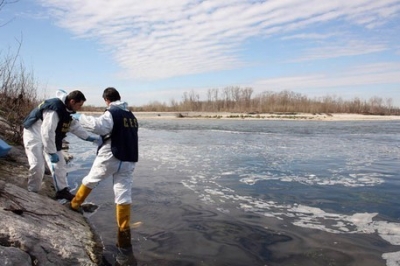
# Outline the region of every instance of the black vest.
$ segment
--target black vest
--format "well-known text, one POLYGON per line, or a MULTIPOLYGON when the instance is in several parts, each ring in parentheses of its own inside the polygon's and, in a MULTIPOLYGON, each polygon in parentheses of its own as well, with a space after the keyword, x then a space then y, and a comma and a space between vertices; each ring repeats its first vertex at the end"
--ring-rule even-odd
POLYGON ((121 161, 138 162, 138 123, 136 117, 129 111, 125 111, 119 108, 114 106, 110 106, 108 110, 111 114, 113 119, 114 125, 111 134, 111 150, 114 156, 121 161))
POLYGON ((32 110, 28 116, 24 119, 23 124, 24 128, 29 129, 38 119, 43 120, 43 110, 52 110, 57 112, 59 118, 59 122, 56 129, 55 143, 57 151, 60 151, 62 148, 62 141, 66 136, 66 134, 69 130, 71 123, 72 119, 69 112, 67 111, 64 103, 58 98, 54 98, 43 101, 39 106, 32 110))

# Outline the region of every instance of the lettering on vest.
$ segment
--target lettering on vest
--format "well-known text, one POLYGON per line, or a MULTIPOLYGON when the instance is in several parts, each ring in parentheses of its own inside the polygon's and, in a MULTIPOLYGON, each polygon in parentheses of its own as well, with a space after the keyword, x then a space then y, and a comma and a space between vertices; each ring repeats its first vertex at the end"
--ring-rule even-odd
POLYGON ((137 121, 136 119, 128 118, 123 118, 123 121, 124 127, 129 128, 135 128, 139 127, 137 125, 137 121))
POLYGON ((60 130, 64 133, 65 133, 69 132, 70 124, 71 126, 71 121, 67 122, 64 122, 62 125, 62 129, 60 130))

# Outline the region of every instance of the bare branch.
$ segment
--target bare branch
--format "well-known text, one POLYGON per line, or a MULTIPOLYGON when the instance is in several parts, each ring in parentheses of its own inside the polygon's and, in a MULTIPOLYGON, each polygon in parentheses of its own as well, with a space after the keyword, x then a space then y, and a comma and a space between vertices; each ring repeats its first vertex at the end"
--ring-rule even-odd
MULTIPOLYGON (((19 0, 0 0, 0 13, 1 11, 5 6, 9 4, 13 4, 19 2, 19 0)), ((0 24, 0 27, 3 27, 8 24, 12 22, 15 18, 15 17, 12 18, 2 24, 0 24)))

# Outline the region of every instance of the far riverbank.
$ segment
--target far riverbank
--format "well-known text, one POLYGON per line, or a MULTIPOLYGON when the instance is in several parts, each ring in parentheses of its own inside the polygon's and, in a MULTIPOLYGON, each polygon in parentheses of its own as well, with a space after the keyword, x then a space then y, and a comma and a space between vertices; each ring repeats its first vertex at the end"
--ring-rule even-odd
MULTIPOLYGON (((400 120, 400 116, 392 115, 372 115, 358 114, 336 113, 332 114, 328 113, 317 113, 313 114, 309 113, 242 113, 220 112, 134 112, 135 116, 139 119, 205 119, 228 119, 269 120, 304 120, 327 121, 365 121, 372 120, 370 121, 385 120, 400 120)), ((86 114, 101 114, 101 112, 82 112, 86 114)))

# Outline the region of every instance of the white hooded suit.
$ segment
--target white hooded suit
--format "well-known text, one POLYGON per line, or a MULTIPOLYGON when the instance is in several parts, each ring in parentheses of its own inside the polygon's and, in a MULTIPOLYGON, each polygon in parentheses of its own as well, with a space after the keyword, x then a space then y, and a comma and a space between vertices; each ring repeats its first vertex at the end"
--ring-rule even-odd
MULTIPOLYGON (((122 161, 113 156, 111 149, 111 139, 107 139, 103 144, 99 150, 88 175, 82 179, 82 184, 91 189, 92 189, 101 181, 111 176, 113 177, 113 187, 116 204, 132 204, 131 190, 133 179, 133 174, 136 162, 122 161)), ((113 118, 110 112, 107 111, 99 117, 87 116, 83 114, 80 116, 79 120, 82 126, 87 130, 95 134, 102 136, 106 136, 111 134, 114 124, 113 118)), ((110 106, 114 106, 126 111, 129 112, 126 102, 120 101, 110 102, 110 106)))
MULTIPOLYGON (((24 128, 23 135, 23 139, 25 150, 28 160, 30 166, 28 180, 28 191, 36 192, 40 191, 46 163, 51 172, 56 192, 68 187, 67 176, 66 162, 61 150, 57 151, 55 142, 56 130, 59 120, 58 114, 52 110, 43 110, 43 120, 38 120, 30 127, 28 129, 24 128), (49 153, 56 153, 60 160, 56 163, 51 163, 49 153)), ((69 132, 74 134, 84 140, 89 137, 89 133, 83 129, 77 121, 72 120, 70 125, 69 132)), ((64 103, 67 96, 66 92, 59 90, 56 95, 64 103)), ((67 110, 68 112, 72 112, 71 110, 67 110)))

